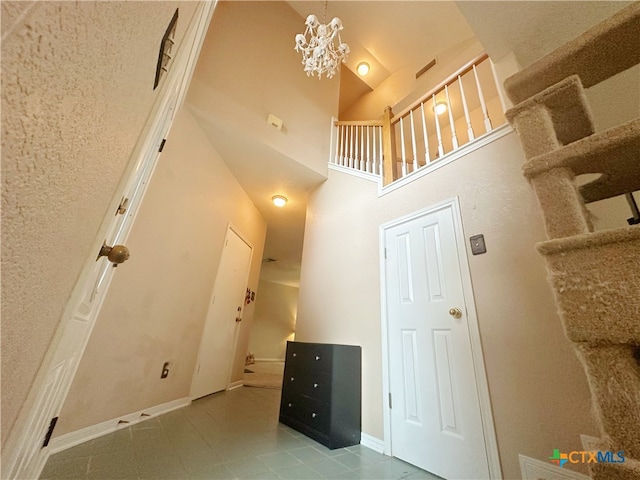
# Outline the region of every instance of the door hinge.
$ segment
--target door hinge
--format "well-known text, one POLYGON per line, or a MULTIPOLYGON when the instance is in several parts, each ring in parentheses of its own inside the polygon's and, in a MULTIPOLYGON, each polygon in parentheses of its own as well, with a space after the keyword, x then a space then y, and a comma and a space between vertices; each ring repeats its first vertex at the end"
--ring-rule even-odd
POLYGON ((123 214, 127 211, 128 207, 129 199, 125 197, 122 197, 121 201, 116 211, 115 215, 122 214, 123 214))
POLYGON ((384 248, 384 258, 387 259, 387 250, 388 249, 384 248))
POLYGON ((43 448, 47 447, 49 443, 51 438, 58 419, 58 417, 53 417, 55 418, 52 418, 46 434, 44 440, 42 447, 43 448))
POLYGON ((388 394, 388 398, 389 408, 392 409, 392 395, 390 391, 388 394))
POLYGON ((161 143, 159 148, 159 152, 162 152, 166 142, 166 138, 164 139, 163 139, 161 143))

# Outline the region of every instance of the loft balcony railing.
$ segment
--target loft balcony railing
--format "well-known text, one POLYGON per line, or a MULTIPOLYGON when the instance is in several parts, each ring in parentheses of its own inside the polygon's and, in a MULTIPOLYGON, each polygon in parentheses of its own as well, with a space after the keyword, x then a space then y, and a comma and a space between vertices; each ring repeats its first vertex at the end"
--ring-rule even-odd
POLYGON ((503 106, 499 96, 496 79, 488 55, 482 54, 466 64, 401 112, 394 114, 390 106, 386 108, 381 120, 369 121, 335 121, 333 135, 334 149, 330 163, 355 171, 382 177, 385 186, 442 160, 450 154, 488 134, 506 122, 503 106), (438 105, 444 105, 443 111, 437 111, 438 105))

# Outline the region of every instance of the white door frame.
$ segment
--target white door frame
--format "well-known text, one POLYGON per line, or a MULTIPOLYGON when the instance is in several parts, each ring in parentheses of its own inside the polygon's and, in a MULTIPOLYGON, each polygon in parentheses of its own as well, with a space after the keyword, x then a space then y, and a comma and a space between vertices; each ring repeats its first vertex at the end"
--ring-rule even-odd
MULTIPOLYGON (((246 275, 245 283, 248 287, 248 281, 250 276, 254 250, 254 246, 242 232, 234 225, 230 222, 228 222, 222 249, 220 256, 219 268, 222 257, 225 252, 225 246, 231 232, 238 236, 250 249, 249 262, 248 268, 246 275)), ((218 280, 217 276, 218 272, 216 273, 209 302, 209 307, 207 311, 205 323, 196 362, 192 376, 192 380, 189 397, 194 401, 194 380, 197 373, 200 361, 200 356, 204 347, 204 333, 206 329, 206 323, 211 320, 209 311, 212 307, 212 303, 216 290, 218 280)), ((241 322, 236 324, 233 340, 233 346, 230 365, 227 373, 226 390, 232 389, 243 385, 241 381, 236 384, 231 385, 231 377, 233 370, 237 349, 237 345, 240 331, 242 327, 241 322)), ((244 314, 246 303, 243 302, 240 314, 241 319, 244 314)))
POLYGON ((388 332, 389 324, 386 296, 387 292, 386 264, 385 259, 385 234, 387 230, 398 225, 450 207, 453 214, 454 229, 464 297, 466 305, 470 340, 483 429, 490 475, 491 479, 502 480, 502 475, 486 374, 470 273, 458 197, 453 197, 381 225, 379 229, 381 288, 382 377, 383 381, 383 405, 384 453, 392 457, 393 448, 391 440, 391 414, 389 406, 390 382, 388 332))
POLYGON ((43 442, 50 420, 58 415, 63 406, 109 287, 113 274, 113 268, 104 268, 107 259, 95 260, 104 239, 113 239, 115 243, 125 243, 133 224, 158 158, 160 141, 166 137, 176 113, 184 100, 216 2, 201 2, 196 9, 176 54, 173 65, 165 78, 108 209, 72 292, 60 322, 21 411, 4 446, 2 454, 3 478, 38 478, 50 454, 50 447, 42 447, 43 442), (124 197, 129 198, 130 202, 126 215, 114 222, 114 212, 124 197))

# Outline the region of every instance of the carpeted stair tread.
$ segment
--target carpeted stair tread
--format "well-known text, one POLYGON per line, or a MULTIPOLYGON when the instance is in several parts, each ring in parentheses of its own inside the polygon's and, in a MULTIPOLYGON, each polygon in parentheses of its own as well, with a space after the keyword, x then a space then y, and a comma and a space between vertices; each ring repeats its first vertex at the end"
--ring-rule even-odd
POLYGON ((543 255, 547 255, 557 253, 563 253, 572 250, 593 248, 601 245, 635 241, 640 241, 640 225, 635 225, 614 229, 587 233, 570 237, 553 239, 542 242, 536 245, 537 250, 543 255))
POLYGON ((506 118, 525 142, 537 144, 541 142, 539 124, 542 120, 542 114, 549 116, 552 124, 548 131, 542 130, 542 136, 548 135, 551 130, 559 146, 566 145, 593 134, 595 130, 592 115, 584 91, 581 80, 578 76, 574 75, 565 78, 513 107, 506 112, 506 118))
POLYGON ((576 74, 581 77, 583 85, 587 88, 601 82, 614 75, 640 63, 640 3, 637 2, 625 8, 609 19, 599 24, 507 79, 504 85, 510 99, 517 104, 569 76, 576 74))
POLYGON ((621 125, 592 135, 555 150, 530 159, 523 167, 524 174, 527 178, 531 178, 543 172, 562 167, 569 167, 575 175, 595 173, 602 173, 601 177, 581 187, 580 192, 585 202, 588 203, 632 192, 640 189, 640 118, 621 125))
POLYGON ((613 230, 589 233, 561 239, 554 239, 537 245, 538 249, 544 256, 554 294, 566 336, 573 342, 600 342, 612 344, 640 344, 640 277, 640 225, 613 230))

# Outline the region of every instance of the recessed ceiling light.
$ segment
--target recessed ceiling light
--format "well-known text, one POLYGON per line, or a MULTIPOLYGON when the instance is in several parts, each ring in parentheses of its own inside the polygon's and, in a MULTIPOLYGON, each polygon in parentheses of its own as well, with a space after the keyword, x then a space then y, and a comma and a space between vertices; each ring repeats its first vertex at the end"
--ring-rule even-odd
POLYGON ((362 62, 357 65, 357 71, 360 76, 364 76, 368 74, 370 70, 370 68, 369 64, 365 62, 362 62))
POLYGON ((435 104, 434 110, 437 115, 441 115, 446 112, 447 108, 447 103, 445 102, 439 102, 435 104))
POLYGON ((272 199, 273 203, 278 207, 282 207, 286 204, 288 200, 285 196, 280 195, 276 195, 272 197, 272 199))

